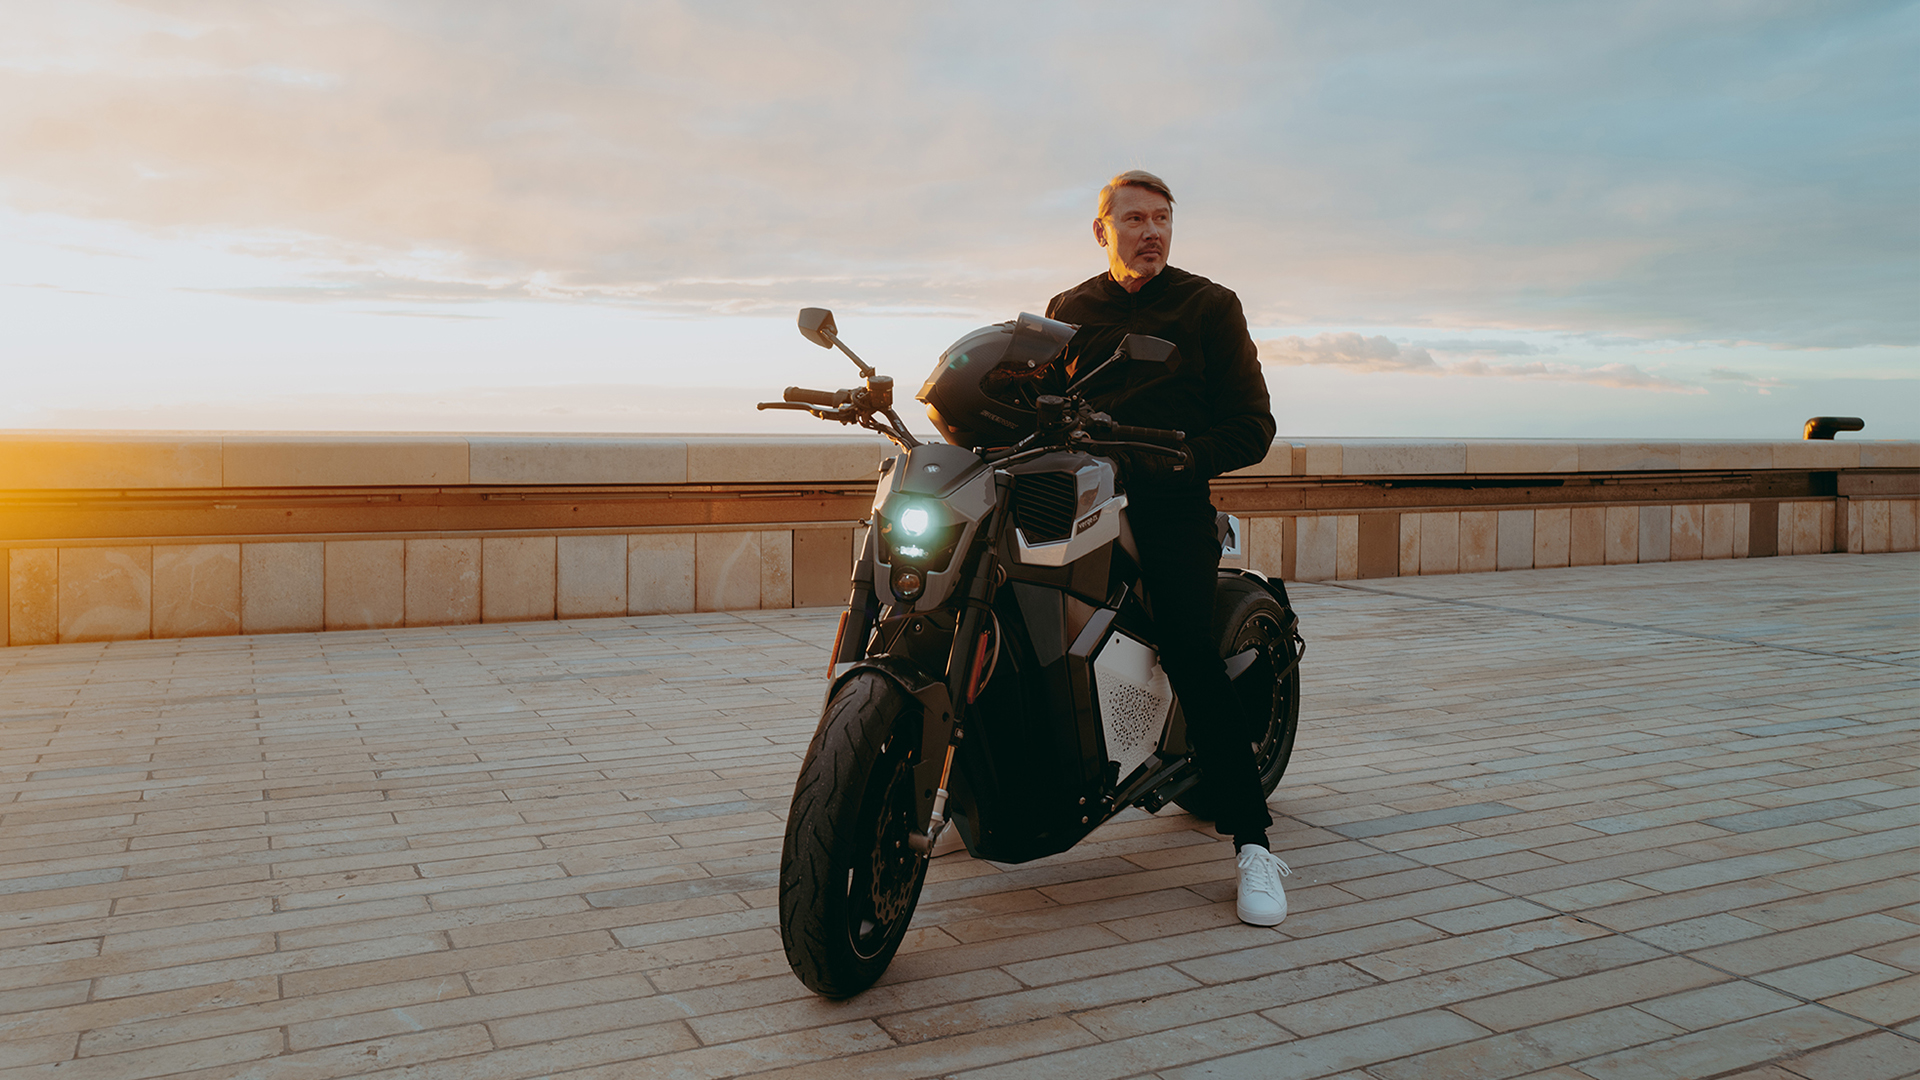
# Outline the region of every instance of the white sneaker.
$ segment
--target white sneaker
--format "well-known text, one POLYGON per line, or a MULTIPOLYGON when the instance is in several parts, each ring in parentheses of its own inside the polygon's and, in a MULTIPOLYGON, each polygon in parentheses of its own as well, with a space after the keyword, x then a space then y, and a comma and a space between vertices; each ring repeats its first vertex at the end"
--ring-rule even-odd
POLYGON ((1281 923, 1287 915, 1287 902, 1280 878, 1292 874, 1287 864, 1261 846, 1248 844, 1238 854, 1238 880, 1236 906, 1238 917, 1242 922, 1258 926, 1272 926, 1281 923))

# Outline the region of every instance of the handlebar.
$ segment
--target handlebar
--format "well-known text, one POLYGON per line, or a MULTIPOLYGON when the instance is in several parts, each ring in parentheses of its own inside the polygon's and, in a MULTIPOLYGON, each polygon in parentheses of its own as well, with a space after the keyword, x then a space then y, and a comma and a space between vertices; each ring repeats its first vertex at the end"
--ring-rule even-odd
POLYGON ((1176 448, 1184 445, 1186 438, 1184 431, 1119 424, 1115 423, 1110 426, 1110 437, 1125 441, 1142 442, 1176 448))
POLYGON ((859 426, 880 434, 904 449, 910 450, 922 444, 906 427, 894 408, 894 379, 879 373, 863 361, 839 339, 831 312, 820 308, 807 308, 800 312, 798 323, 803 337, 824 348, 837 348, 852 360, 863 376, 864 385, 858 388, 829 391, 787 386, 780 403, 759 403, 757 409, 805 410, 818 419, 859 426))
POLYGON ((852 399, 852 390, 828 391, 815 390, 799 387, 787 387, 783 393, 783 401, 790 403, 797 403, 825 408, 837 408, 850 403, 852 399))
POLYGON ((908 450, 921 444, 907 429, 893 408, 892 394, 893 379, 876 374, 868 377, 866 387, 828 391, 796 387, 785 387, 782 402, 762 402, 755 405, 758 410, 787 410, 806 411, 820 419, 864 427, 877 432, 908 450))
POLYGON ((1102 414, 1095 414, 1087 424, 1088 432, 1100 438, 1139 443, 1146 443, 1173 448, 1183 448, 1187 438, 1183 431, 1122 424, 1113 422, 1102 414))

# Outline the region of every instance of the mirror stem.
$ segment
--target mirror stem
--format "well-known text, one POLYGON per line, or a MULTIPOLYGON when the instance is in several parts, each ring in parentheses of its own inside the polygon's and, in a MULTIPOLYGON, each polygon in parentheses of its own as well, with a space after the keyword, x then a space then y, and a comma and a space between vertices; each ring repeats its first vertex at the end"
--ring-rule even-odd
POLYGON ((1093 369, 1077 379, 1067 388, 1066 393, 1073 394, 1106 368, 1126 355, 1124 340, 1122 346, 1116 349, 1115 353, 1093 369))
POLYGON ((832 344, 850 358, 865 378, 871 378, 876 374, 875 370, 864 362, 831 331, 822 327, 819 332, 830 340, 832 344))

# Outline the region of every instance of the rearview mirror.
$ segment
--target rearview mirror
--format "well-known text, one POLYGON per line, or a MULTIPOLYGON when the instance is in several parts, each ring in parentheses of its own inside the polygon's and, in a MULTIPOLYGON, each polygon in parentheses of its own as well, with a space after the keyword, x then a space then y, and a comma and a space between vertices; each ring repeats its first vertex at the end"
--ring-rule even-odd
POLYGON ((1167 340, 1141 334, 1129 334, 1122 340, 1121 349, 1130 359, 1156 363, 1166 363, 1177 354, 1177 345, 1167 340))
POLYGON ((837 329, 830 309, 809 307, 801 309, 798 318, 798 327, 803 336, 808 340, 823 348, 832 348, 837 334, 837 329))

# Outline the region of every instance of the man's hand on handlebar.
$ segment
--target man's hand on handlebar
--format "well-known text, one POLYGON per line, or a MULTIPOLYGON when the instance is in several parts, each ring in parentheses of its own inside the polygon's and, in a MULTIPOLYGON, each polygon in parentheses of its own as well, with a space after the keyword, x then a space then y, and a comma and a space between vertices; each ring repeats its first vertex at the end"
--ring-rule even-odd
POLYGON ((1161 482, 1175 478, 1193 467, 1194 458, 1182 431, 1114 423, 1105 413, 1095 413, 1088 417, 1085 426, 1089 450, 1115 460, 1124 482, 1135 484, 1161 482))
POLYGON ((1194 461, 1191 451, 1184 446, 1176 448, 1152 444, 1130 443, 1124 448, 1096 451, 1112 458, 1119 472, 1122 484, 1128 487, 1159 486, 1188 477, 1194 461))

